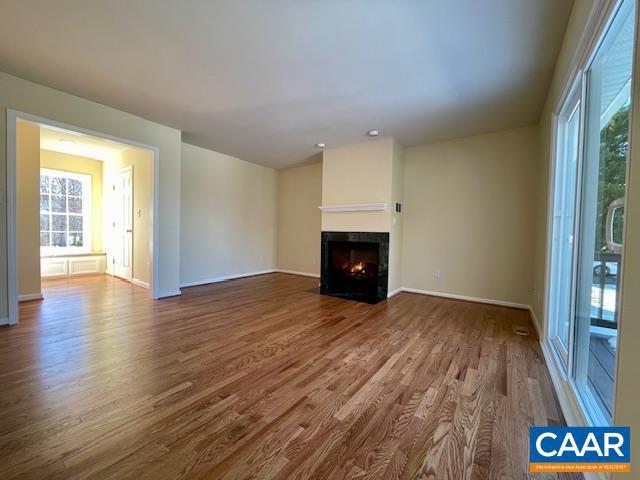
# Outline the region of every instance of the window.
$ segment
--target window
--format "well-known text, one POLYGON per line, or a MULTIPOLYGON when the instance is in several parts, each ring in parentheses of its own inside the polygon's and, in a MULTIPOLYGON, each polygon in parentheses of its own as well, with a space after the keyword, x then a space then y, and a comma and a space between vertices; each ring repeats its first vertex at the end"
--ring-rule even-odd
POLYGON ((87 175, 47 169, 41 169, 40 174, 40 241, 41 251, 43 254, 68 251, 90 251, 90 215, 91 177, 87 175))

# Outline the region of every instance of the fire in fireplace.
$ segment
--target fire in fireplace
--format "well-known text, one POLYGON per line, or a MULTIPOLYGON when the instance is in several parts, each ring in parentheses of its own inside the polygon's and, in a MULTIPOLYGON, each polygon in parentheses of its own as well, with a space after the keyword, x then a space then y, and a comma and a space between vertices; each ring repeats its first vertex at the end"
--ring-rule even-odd
POLYGON ((354 232, 322 232, 322 256, 321 293, 372 303, 375 303, 385 298, 387 293, 388 259, 388 233, 354 232))
POLYGON ((366 277, 367 271, 367 267, 365 263, 361 260, 350 268, 349 270, 352 276, 357 277, 366 277))

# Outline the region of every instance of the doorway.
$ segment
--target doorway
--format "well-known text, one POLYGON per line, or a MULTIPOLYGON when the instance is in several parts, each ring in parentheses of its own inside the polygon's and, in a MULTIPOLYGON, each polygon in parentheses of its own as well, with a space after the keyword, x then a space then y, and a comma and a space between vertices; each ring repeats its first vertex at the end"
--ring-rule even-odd
POLYGON ((42 299, 40 282, 55 278, 108 273, 107 257, 116 257, 120 260, 117 275, 137 286, 147 288, 152 298, 157 298, 157 252, 152 248, 157 242, 158 231, 153 212, 157 204, 158 168, 158 148, 144 145, 16 111, 7 110, 8 180, 9 325, 18 323, 18 302, 42 299), (124 208, 120 209, 125 234, 129 237, 128 245, 121 236, 120 252, 112 255, 106 221, 113 210, 111 197, 106 195, 109 187, 106 183, 114 171, 121 172, 121 180, 130 184, 122 200, 130 206, 127 216, 124 208), (31 204, 29 217, 29 242, 24 242, 24 233, 21 224, 24 193, 20 191, 24 185, 20 170, 25 166, 20 160, 22 146, 17 144, 21 123, 42 132, 30 148, 35 159, 30 166, 29 197, 31 204), (139 191, 144 198, 135 198, 134 165, 138 165, 144 185, 139 191), (32 292, 23 293, 25 276, 34 277, 32 292), (26 256, 35 267, 26 275, 20 265, 26 256), (101 175, 95 176, 93 171, 87 171, 83 162, 97 164, 101 175), (142 251, 136 271, 135 256, 136 247, 142 251), (139 232, 138 244, 133 237, 137 223, 139 232), (136 201, 139 203, 135 218, 134 209, 136 201))

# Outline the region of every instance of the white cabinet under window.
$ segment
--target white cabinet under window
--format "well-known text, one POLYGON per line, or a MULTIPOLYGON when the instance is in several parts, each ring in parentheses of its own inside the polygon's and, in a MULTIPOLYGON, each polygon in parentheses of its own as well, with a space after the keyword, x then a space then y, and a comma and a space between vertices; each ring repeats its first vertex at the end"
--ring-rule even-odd
POLYGON ((49 256, 41 257, 41 278, 61 278, 73 276, 93 274, 103 274, 106 270, 106 255, 102 254, 83 254, 79 255, 57 256, 49 256))

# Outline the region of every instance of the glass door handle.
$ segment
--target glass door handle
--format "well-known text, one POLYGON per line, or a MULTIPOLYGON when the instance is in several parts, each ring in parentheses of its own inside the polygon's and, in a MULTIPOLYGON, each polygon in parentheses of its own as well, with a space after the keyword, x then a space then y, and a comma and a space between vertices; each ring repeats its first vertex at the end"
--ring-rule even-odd
POLYGON ((619 198, 611 202, 607 210, 606 225, 606 242, 608 250, 614 253, 622 253, 623 244, 614 242, 614 222, 616 211, 620 209, 624 208, 624 198, 619 198))

